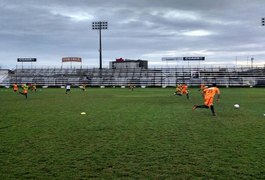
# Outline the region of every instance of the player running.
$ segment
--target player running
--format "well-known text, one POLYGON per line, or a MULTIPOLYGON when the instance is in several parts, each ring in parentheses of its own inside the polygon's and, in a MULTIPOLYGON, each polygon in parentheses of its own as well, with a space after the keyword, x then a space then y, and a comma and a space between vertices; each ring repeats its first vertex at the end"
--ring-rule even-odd
POLYGON ((178 84, 176 87, 175 93, 173 94, 177 95, 181 95, 181 91, 182 87, 181 89, 181 84, 178 84))
POLYGON ((180 85, 180 90, 181 88, 180 94, 177 93, 176 95, 182 96, 183 94, 186 95, 187 99, 189 99, 188 85, 187 84, 184 84, 180 85))
POLYGON ((204 100, 204 105, 195 105, 193 106, 193 110, 194 110, 198 108, 207 108, 207 110, 210 106, 211 111, 213 116, 216 116, 216 114, 214 110, 214 105, 213 103, 215 95, 217 95, 217 97, 216 101, 218 102, 220 98, 220 91, 218 87, 217 89, 215 82, 212 87, 208 88, 206 88, 203 90, 204 100))
POLYGON ((16 92, 18 91, 18 87, 17 83, 14 83, 13 86, 13 91, 16 92))
POLYGON ((187 84, 183 84, 181 90, 181 94, 183 94, 181 95, 186 94, 187 99, 189 99, 188 85, 187 84))
POLYGON ((27 84, 23 84, 25 85, 22 85, 23 92, 19 92, 19 94, 24 95, 27 100, 28 95, 27 97, 28 92, 28 88, 29 88, 27 84))

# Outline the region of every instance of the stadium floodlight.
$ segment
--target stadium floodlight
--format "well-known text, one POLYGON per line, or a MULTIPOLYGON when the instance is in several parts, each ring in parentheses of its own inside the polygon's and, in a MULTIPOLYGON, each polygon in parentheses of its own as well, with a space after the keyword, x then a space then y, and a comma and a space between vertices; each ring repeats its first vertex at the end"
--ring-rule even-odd
POLYGON ((265 17, 261 18, 261 25, 264 26, 265 26, 265 18, 263 18, 265 17))
POLYGON ((102 69, 102 50, 101 35, 101 31, 102 29, 105 30, 108 28, 108 22, 104 21, 99 21, 95 22, 92 22, 92 30, 99 30, 99 69, 102 69))

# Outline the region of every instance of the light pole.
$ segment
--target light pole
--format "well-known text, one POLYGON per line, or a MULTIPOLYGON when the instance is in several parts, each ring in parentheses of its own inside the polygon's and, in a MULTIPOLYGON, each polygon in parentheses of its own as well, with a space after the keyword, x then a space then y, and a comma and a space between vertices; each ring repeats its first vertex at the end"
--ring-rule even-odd
POLYGON ((99 30, 99 68, 101 71, 102 67, 102 49, 101 36, 101 32, 102 28, 103 30, 108 28, 108 22, 104 21, 98 21, 96 22, 92 22, 92 30, 99 30))
POLYGON ((251 61, 251 69, 253 69, 253 64, 254 58, 252 56, 251 61))

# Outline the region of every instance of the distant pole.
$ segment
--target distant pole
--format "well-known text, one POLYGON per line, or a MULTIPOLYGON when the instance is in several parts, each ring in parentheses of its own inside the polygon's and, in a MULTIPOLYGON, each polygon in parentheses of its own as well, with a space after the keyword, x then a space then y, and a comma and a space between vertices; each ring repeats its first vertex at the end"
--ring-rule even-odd
POLYGON ((100 62, 99 60, 100 66, 99 66, 101 70, 102 68, 102 47, 101 34, 101 27, 99 30, 99 58, 100 62))
MULTIPOLYGON (((265 17, 262 17, 261 20, 261 26, 265 26, 265 17)), ((253 67, 253 63, 251 60, 252 64, 252 69, 253 67)), ((265 65, 264 63, 264 67, 265 69, 265 65)), ((252 60, 252 58, 250 59, 252 60)), ((254 61, 254 58, 253 59, 254 61)))
POLYGON ((104 21, 105 22, 101 21, 96 21, 98 22, 92 22, 92 30, 99 30, 99 68, 101 71, 102 67, 102 49, 101 34, 101 30, 103 29, 107 29, 108 27, 108 22, 104 21))
POLYGON ((253 64, 254 58, 252 56, 251 61, 251 69, 253 69, 253 64))

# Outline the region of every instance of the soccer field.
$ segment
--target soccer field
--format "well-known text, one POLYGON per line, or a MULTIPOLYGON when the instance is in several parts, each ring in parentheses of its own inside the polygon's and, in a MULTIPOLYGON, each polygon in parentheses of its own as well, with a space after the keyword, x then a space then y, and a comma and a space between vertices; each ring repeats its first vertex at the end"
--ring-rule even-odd
POLYGON ((212 179, 265 179, 265 88, 221 88, 221 101, 215 104, 216 117, 212 116, 210 109, 198 109, 192 111, 193 104, 202 104, 203 100, 197 88, 190 89, 190 101, 184 96, 173 96, 175 88, 137 88, 133 91, 119 88, 88 88, 85 92, 78 89, 71 89, 70 95, 66 95, 64 89, 38 89, 37 93, 29 92, 28 100, 9 89, 0 89, 0 179, 28 178, 35 179, 87 179, 91 178, 112 179, 126 178, 139 179, 191 179, 195 178, 212 179), (232 107, 236 103, 240 105, 239 110, 232 107), (80 112, 86 112, 86 115, 81 115, 80 112))

